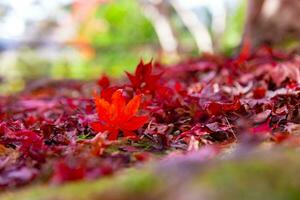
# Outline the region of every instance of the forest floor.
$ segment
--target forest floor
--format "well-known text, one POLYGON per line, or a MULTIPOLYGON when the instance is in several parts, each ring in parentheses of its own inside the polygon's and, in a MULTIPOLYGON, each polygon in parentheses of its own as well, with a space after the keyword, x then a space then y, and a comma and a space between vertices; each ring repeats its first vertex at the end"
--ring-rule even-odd
POLYGON ((286 54, 267 47, 263 47, 251 53, 245 44, 239 55, 232 57, 206 55, 171 66, 163 66, 158 63, 148 63, 140 62, 134 73, 126 73, 126 77, 116 80, 112 80, 106 76, 101 76, 96 82, 88 82, 72 80, 45 80, 32 82, 21 93, 0 97, 0 184, 2 192, 0 199, 41 200, 106 199, 110 200, 133 199, 177 199, 181 200, 212 199, 294 199, 300 197, 300 182, 296 174, 300 166, 299 151, 300 137, 300 57, 296 54, 286 54))

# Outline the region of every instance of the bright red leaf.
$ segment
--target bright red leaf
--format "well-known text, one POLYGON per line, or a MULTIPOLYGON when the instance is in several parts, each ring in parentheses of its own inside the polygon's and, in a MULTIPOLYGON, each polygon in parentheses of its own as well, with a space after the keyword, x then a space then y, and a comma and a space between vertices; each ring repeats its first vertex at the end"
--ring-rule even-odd
POLYGON ((105 133, 103 132, 108 132, 108 140, 116 140, 118 137, 120 131, 122 131, 125 137, 134 138, 136 137, 136 134, 132 131, 136 130, 142 126, 147 122, 148 118, 147 116, 136 116, 137 113, 140 106, 141 99, 141 95, 135 95, 127 104, 125 98, 122 94, 122 90, 118 89, 113 93, 111 98, 111 102, 109 102, 100 96, 95 95, 95 102, 98 115, 100 121, 92 123, 92 127, 95 131, 105 133))

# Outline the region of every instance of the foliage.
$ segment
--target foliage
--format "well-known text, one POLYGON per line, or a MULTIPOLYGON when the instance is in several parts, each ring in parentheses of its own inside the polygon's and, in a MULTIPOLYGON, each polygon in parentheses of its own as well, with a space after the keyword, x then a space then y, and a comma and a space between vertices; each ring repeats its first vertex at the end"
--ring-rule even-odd
POLYGON ((107 139, 113 140, 117 140, 119 130, 122 130, 124 136, 131 138, 136 138, 134 131, 138 129, 145 124, 148 119, 148 116, 134 116, 137 112, 139 107, 140 107, 141 95, 135 95, 126 105, 126 99, 123 97, 122 90, 117 90, 112 94, 111 99, 112 103, 107 102, 104 98, 95 95, 95 100, 96 108, 98 115, 100 121, 92 123, 92 128, 98 132, 103 133, 107 131, 109 135, 107 139))
POLYGON ((127 73, 127 80, 112 80, 102 75, 96 82, 86 82, 70 80, 57 81, 45 80, 28 85, 22 93, 0 97, 0 161, 2 165, 0 185, 4 188, 13 188, 30 184, 34 182, 58 184, 79 180, 91 180, 110 175, 117 171, 153 159, 158 159, 173 152, 187 152, 210 148, 206 156, 213 157, 228 150, 236 144, 254 146, 264 143, 294 146, 299 144, 299 90, 300 78, 299 57, 294 54, 285 54, 267 47, 263 47, 254 52, 250 52, 250 44, 246 42, 238 56, 231 58, 208 55, 195 60, 191 60, 169 67, 156 63, 145 63, 141 61, 134 74, 127 73))
POLYGON ((229 15, 227 21, 227 26, 225 27, 225 31, 223 36, 221 40, 221 48, 220 48, 222 52, 228 55, 231 55, 234 51, 240 44, 243 33, 246 20, 246 16, 247 2, 246 0, 241 0, 240 4, 236 9, 236 10, 229 15))
POLYGON ((116 1, 100 5, 97 9, 90 23, 87 22, 81 26, 86 29, 80 32, 81 36, 85 38, 89 41, 97 56, 96 59, 90 60, 88 61, 88 65, 92 65, 101 66, 103 71, 117 77, 122 74, 124 70, 127 70, 137 62, 140 57, 150 57, 150 55, 154 55, 153 48, 158 43, 154 29, 150 23, 143 14, 141 9, 137 1, 125 0, 116 1), (140 51, 141 47, 145 50, 140 51))

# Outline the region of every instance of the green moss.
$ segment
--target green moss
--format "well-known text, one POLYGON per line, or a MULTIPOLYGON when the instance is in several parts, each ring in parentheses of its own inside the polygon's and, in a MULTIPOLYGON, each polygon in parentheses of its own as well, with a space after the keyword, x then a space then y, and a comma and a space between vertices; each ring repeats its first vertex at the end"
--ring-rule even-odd
POLYGON ((202 188, 203 187, 210 188, 216 199, 274 199, 272 200, 281 199, 287 200, 290 199, 295 199, 300 197, 300 181, 297 176, 300 165, 300 160, 296 154, 279 153, 280 156, 271 154, 269 158, 267 157, 256 159, 252 158, 248 159, 222 163, 210 169, 198 180, 202 188), (272 156, 276 156, 273 159, 272 156))
POLYGON ((126 196, 130 196, 142 194, 150 192, 150 189, 157 185, 158 185, 158 181, 149 172, 145 171, 134 170, 130 170, 125 172, 121 175, 109 178, 102 179, 97 181, 88 181, 76 182, 67 184, 60 186, 34 186, 16 191, 5 192, 0 198, 2 200, 67 200, 86 200, 101 199, 100 197, 106 196, 108 198, 112 198, 113 200, 114 195, 121 195, 125 198, 126 196))
MULTIPOLYGON (((300 199, 300 180, 298 177, 298 173, 300 166, 299 152, 294 150, 277 150, 274 152, 262 152, 241 158, 237 158, 229 160, 214 160, 207 163, 199 162, 191 162, 191 160, 182 158, 179 163, 175 162, 167 168, 154 167, 153 169, 152 164, 148 164, 150 168, 135 169, 127 170, 120 174, 113 177, 102 179, 98 181, 82 182, 71 183, 56 187, 52 186, 33 186, 13 192, 7 192, 0 196, 1 200, 71 200, 96 200, 100 199, 111 200, 124 200, 141 199, 145 200, 160 199, 175 199, 184 200, 188 195, 192 197, 209 200, 216 199, 229 200, 236 199, 240 200, 265 199, 279 200, 300 199)), ((155 166, 161 166, 158 162, 155 166)))

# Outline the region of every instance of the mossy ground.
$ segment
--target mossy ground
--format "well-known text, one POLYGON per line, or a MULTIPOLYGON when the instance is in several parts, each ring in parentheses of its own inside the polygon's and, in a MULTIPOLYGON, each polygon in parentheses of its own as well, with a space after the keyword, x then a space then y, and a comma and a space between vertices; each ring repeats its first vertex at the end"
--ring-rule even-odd
MULTIPOLYGON (((134 169, 126 170, 112 177, 101 179, 97 181, 87 181, 75 182, 59 186, 33 186, 18 190, 3 193, 0 198, 4 200, 89 200, 107 199, 105 200, 154 199, 189 199, 193 200, 200 199, 270 199, 280 199, 287 200, 300 198, 300 182, 298 174, 300 166, 299 152, 296 150, 281 149, 272 151, 254 153, 250 155, 240 156, 226 160, 215 159, 206 163, 192 163, 193 167, 188 167, 181 170, 190 170, 187 176, 181 176, 178 172, 178 167, 174 166, 170 165, 169 170, 163 169, 159 171, 161 162, 153 164, 149 164, 139 169, 134 169), (177 169, 172 170, 173 167, 177 169)), ((184 158, 179 162, 186 162, 184 158)))

